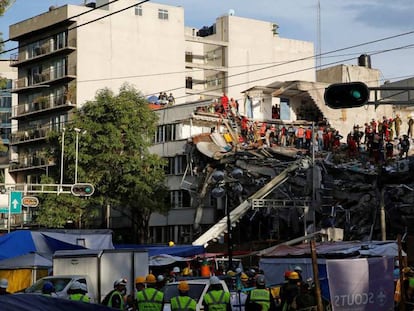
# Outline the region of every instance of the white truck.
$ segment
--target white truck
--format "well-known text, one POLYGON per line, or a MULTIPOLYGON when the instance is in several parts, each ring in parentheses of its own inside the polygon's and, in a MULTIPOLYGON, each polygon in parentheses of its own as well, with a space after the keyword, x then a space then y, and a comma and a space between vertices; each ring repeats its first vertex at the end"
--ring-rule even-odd
POLYGON ((88 290, 88 294, 93 302, 100 303, 108 292, 112 290, 114 281, 121 278, 127 279, 127 294, 134 294, 134 280, 136 276, 144 276, 148 274, 149 260, 147 251, 124 249, 111 249, 109 250, 75 250, 55 251, 53 258, 53 276, 51 276, 41 279, 26 290, 26 292, 41 292, 41 286, 46 281, 50 281, 54 284, 57 295, 63 298, 68 298, 67 290, 74 281, 78 281, 82 283, 86 283, 88 290))

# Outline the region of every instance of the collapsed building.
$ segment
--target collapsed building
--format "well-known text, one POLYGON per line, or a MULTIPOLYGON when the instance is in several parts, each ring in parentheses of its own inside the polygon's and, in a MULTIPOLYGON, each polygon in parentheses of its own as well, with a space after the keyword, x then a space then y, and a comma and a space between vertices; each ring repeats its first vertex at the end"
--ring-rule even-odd
MULTIPOLYGON (((180 147, 182 154, 179 164, 183 174, 169 178, 169 187, 177 189, 188 208, 174 208, 165 215, 153 214, 150 221, 153 237, 164 226, 171 226, 173 233, 177 233, 175 241, 191 242, 195 245, 208 245, 223 244, 228 235, 228 227, 232 227, 232 242, 245 249, 254 249, 254 241, 267 241, 271 243, 292 240, 319 232, 329 239, 366 240, 386 238, 394 239, 397 234, 409 234, 414 197, 414 187, 411 175, 412 167, 411 158, 392 162, 386 167, 374 166, 366 167, 360 161, 346 159, 346 150, 341 150, 332 157, 332 153, 311 148, 306 149, 289 146, 269 145, 260 134, 260 128, 266 123, 266 127, 301 126, 314 129, 319 123, 314 120, 283 121, 279 119, 252 121, 255 129, 251 135, 241 139, 242 116, 236 117, 231 114, 219 114, 208 109, 215 101, 210 100, 180 105, 173 110, 169 107, 157 110, 162 123, 174 118, 174 130, 166 123, 159 127, 159 133, 171 133, 178 127, 183 135, 174 139, 181 141, 180 147), (185 225, 188 231, 180 231, 185 225), (342 230, 329 230, 337 228, 342 230)), ((171 141, 153 146, 153 151, 159 153, 176 152, 171 141)), ((177 153, 171 164, 177 168, 177 153)), ((316 113, 311 115, 323 120, 323 115, 316 113)))

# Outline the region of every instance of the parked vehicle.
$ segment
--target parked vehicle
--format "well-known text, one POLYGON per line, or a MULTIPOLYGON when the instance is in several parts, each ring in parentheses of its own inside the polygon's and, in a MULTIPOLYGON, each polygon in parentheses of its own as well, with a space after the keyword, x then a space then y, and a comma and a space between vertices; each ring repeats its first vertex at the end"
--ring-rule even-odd
POLYGON ((73 282, 78 281, 87 285, 88 293, 92 302, 100 303, 104 299, 105 295, 113 289, 114 281, 121 278, 127 279, 127 294, 134 294, 134 280, 137 275, 148 275, 148 251, 124 249, 118 250, 112 249, 110 250, 74 250, 56 251, 53 257, 53 276, 49 276, 41 279, 32 286, 27 289, 26 292, 40 293, 44 281, 49 280, 54 284, 56 292, 61 298, 68 298, 67 291, 73 282))
POLYGON ((95 289, 88 275, 62 275, 60 276, 49 276, 42 278, 37 281, 32 285, 24 290, 25 293, 32 293, 41 294, 43 286, 45 282, 51 282, 54 286, 56 294, 60 298, 69 298, 68 291, 72 284, 76 281, 87 285, 88 290, 91 297, 95 296, 95 289))

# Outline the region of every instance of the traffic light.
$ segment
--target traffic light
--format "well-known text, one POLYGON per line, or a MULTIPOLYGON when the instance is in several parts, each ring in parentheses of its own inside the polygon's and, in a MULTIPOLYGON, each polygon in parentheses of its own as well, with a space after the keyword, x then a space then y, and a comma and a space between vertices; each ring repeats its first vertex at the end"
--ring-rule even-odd
POLYGON ((326 88, 324 96, 325 102, 328 107, 335 109, 347 108, 360 107, 364 105, 368 102, 369 98, 370 92, 368 88, 364 83, 360 82, 351 82, 349 83, 343 83, 333 84, 326 88))
POLYGON ((75 196, 79 196, 86 197, 91 196, 94 192, 94 187, 92 184, 86 183, 78 183, 80 184, 75 184, 71 186, 71 193, 75 196))

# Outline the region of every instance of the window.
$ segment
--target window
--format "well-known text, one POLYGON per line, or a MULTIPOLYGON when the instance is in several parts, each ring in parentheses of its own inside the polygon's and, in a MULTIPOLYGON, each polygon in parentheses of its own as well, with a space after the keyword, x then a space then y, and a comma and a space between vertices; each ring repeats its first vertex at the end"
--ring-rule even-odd
POLYGON ((170 191, 170 203, 172 208, 177 208, 190 207, 191 203, 191 198, 188 192, 184 190, 172 190, 174 191, 170 191))
POLYGON ((166 124, 164 125, 158 126, 155 141, 156 143, 172 141, 176 140, 176 124, 166 124))
POLYGON ((176 156, 167 158, 168 163, 166 167, 165 168, 165 173, 168 175, 175 175, 184 174, 185 168, 186 170, 187 160, 185 155, 178 155, 176 156))
POLYGON ((137 5, 136 7, 135 5, 135 15, 140 16, 142 16, 142 7, 141 5, 137 5))
POLYGON ((159 9, 158 12, 158 18, 162 20, 168 20, 168 10, 163 9, 159 9))
POLYGON ((64 48, 66 45, 66 34, 67 33, 63 32, 56 35, 55 34, 54 41, 54 50, 58 50, 64 48))
POLYGON ((185 62, 187 62, 192 63, 193 61, 193 53, 191 52, 186 52, 185 55, 185 62))
POLYGON ((186 88, 188 89, 192 89, 193 87, 193 81, 192 77, 186 77, 186 88))

